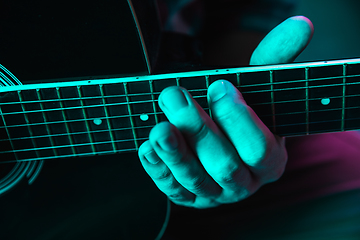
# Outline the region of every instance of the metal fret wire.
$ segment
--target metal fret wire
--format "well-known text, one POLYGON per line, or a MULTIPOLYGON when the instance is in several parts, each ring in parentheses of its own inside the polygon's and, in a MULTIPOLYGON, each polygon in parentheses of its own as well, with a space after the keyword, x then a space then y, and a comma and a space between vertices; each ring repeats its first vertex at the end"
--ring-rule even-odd
POLYGON ((90 141, 91 148, 94 154, 95 154, 96 150, 95 149, 94 144, 90 130, 89 124, 87 120, 86 122, 86 114, 82 97, 81 90, 80 91, 81 86, 78 86, 77 89, 80 99, 81 108, 84 119, 82 120, 84 120, 87 131, 88 136, 90 141))
MULTIPOLYGON (((0 112, 2 120, 3 121, 5 130, 7 134, 7 136, 9 136, 9 132, 7 128, 6 122, 3 115, 2 114, 2 110, 0 106, 0 112)), ((4 139, 4 141, 9 141, 12 149, 14 149, 13 140, 11 139, 4 139)))
POLYGON ((124 87, 126 98, 128 109, 128 111, 130 115, 129 117, 130 117, 131 128, 134 138, 133 140, 135 144, 136 149, 138 149, 139 148, 138 143, 136 137, 136 136, 134 121, 132 114, 131 108, 129 102, 128 88, 127 83, 124 83, 124 87))
MULTIPOLYGON (((103 85, 98 86, 100 87, 100 92, 102 97, 102 101, 105 113, 105 116, 109 131, 110 138, 112 143, 113 151, 116 152, 117 148, 116 150, 115 139, 113 135, 113 131, 110 124, 109 116, 104 97, 103 89, 103 85)), ((106 131, 107 133, 107 130, 103 130, 106 131)))
POLYGON ((305 85, 306 83, 305 90, 305 95, 306 100, 305 104, 306 104, 305 108, 306 116, 306 135, 309 135, 309 85, 308 87, 309 80, 308 75, 309 77, 309 69, 307 66, 305 69, 305 78, 306 80, 305 85))
MULTIPOLYGON (((36 92, 37 97, 40 102, 39 104, 42 112, 42 116, 44 121, 47 132, 50 133, 49 123, 48 125, 47 123, 47 119, 45 115, 43 104, 43 102, 41 102, 41 99, 40 92, 38 89, 36 92)), ((53 147, 55 146, 52 136, 48 136, 50 141, 51 146, 53 147)), ((53 148, 53 152, 55 156, 58 156, 57 152, 55 148, 53 148)))
MULTIPOLYGON (((29 122, 30 122, 26 113, 25 114, 25 109, 23 104, 21 103, 22 99, 22 96, 21 91, 18 91, 18 96, 20 101, 21 107, 24 113, 24 116, 25 122, 28 123, 24 125, 27 126, 30 136, 34 135, 33 134, 32 130, 29 124, 29 122)), ((36 147, 37 149, 37 145, 34 139, 31 139, 32 143, 35 149, 36 147)), ((38 151, 35 151, 37 157, 40 157, 38 151)), ((4 123, 5 125, 5 120, 4 123)))
POLYGON ((269 71, 270 77, 269 75, 270 79, 271 89, 270 88, 271 94, 271 109, 272 113, 273 127, 273 132, 276 133, 276 124, 275 117, 276 119, 275 110, 274 98, 273 79, 273 71, 271 70, 269 71))
MULTIPOLYGON (((209 81, 209 76, 207 76, 209 75, 205 76, 206 83, 206 87, 209 88, 209 84, 210 86, 209 81)), ((209 109, 209 114, 210 118, 214 117, 212 116, 212 112, 210 108, 209 109)))
POLYGON ((346 73, 347 64, 343 64, 343 79, 342 96, 342 116, 341 127, 341 131, 344 131, 345 125, 345 102, 346 86, 346 75, 347 71, 346 73))
POLYGON ((159 119, 157 113, 156 115, 157 110, 156 112, 156 106, 155 101, 156 101, 153 91, 153 80, 150 80, 149 83, 151 95, 151 99, 153 110, 155 114, 155 121, 157 125, 159 123, 159 119))
MULTIPOLYGON (((69 142, 70 143, 73 154, 73 156, 76 156, 76 153, 72 138, 71 139, 69 124, 68 126, 68 121, 66 119, 66 115, 63 109, 64 108, 63 103, 62 101, 59 101, 60 106, 61 110, 62 116, 64 120, 63 122, 64 122, 67 134, 66 135, 68 136, 69 142)), ((61 98, 59 89, 57 86, 56 91, 57 96, 59 99, 61 98)))

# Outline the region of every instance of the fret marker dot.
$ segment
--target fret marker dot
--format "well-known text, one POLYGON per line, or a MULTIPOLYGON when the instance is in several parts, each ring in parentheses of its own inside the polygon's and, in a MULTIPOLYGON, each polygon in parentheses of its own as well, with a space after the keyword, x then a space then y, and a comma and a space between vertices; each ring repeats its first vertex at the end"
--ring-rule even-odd
POLYGON ((142 114, 141 113, 140 118, 142 121, 147 121, 149 118, 150 117, 146 114, 142 114))
POLYGON ((321 99, 321 104, 324 105, 328 105, 330 103, 330 99, 328 98, 325 98, 321 99))
POLYGON ((100 125, 102 122, 102 120, 100 119, 94 119, 93 122, 95 125, 100 125))

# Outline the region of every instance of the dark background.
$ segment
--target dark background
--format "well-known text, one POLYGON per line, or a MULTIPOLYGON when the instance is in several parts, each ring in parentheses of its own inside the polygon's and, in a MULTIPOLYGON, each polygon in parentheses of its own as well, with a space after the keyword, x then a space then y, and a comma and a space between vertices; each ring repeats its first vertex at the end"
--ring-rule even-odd
POLYGON ((360 17, 359 13, 360 9, 360 2, 356 0, 345 0, 341 1, 335 0, 298 0, 298 5, 293 14, 294 15, 303 15, 309 18, 313 22, 315 30, 313 38, 306 50, 297 58, 296 62, 336 59, 356 58, 360 57, 360 17))
POLYGON ((145 68, 144 61, 135 27, 127 1, 123 0, 86 1, 76 0, 53 1, 39 0, 28 1, 24 0, 1 0, 0 5, 0 63, 13 73, 18 79, 24 83, 29 81, 38 80, 64 78, 78 78, 102 76, 106 75, 110 76, 123 74, 127 75, 136 72, 143 72, 145 68))

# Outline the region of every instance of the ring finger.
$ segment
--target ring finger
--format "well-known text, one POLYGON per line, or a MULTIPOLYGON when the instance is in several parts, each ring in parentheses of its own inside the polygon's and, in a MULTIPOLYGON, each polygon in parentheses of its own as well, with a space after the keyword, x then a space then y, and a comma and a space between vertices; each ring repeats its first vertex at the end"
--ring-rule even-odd
POLYGON ((150 142, 158 157, 165 163, 172 173, 175 178, 183 187, 197 196, 202 197, 210 198, 214 199, 220 195, 222 191, 221 187, 211 178, 202 166, 199 160, 188 146, 179 130, 173 125, 168 122, 162 122, 154 127, 150 133, 150 142))

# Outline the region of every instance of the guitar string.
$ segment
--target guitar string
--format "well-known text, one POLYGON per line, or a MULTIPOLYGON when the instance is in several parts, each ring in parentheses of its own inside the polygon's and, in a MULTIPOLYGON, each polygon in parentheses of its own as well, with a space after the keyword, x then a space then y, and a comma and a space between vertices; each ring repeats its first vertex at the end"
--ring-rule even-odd
MULTIPOLYGON (((155 125, 148 125, 146 126, 131 127, 123 128, 111 128, 107 125, 106 129, 96 130, 91 130, 84 132, 80 132, 53 134, 49 134, 45 135, 24 137, 11 138, 11 140, 20 140, 25 138, 28 139, 37 138, 56 137, 63 136, 76 135, 92 133, 113 132, 130 130, 135 129, 151 128, 155 125)), ((71 121, 61 121, 57 122, 49 122, 29 124, 18 125, 6 126, 1 126, 0 129, 2 128, 6 129, 23 127, 26 126, 30 126, 49 125, 55 123, 68 123, 71 121)), ((272 114, 264 115, 260 115, 259 118, 263 118, 276 116, 297 115, 305 114, 305 111, 301 111, 299 112, 295 112, 279 113, 274 115, 272 114)), ((314 110, 308 111, 311 113, 323 112, 336 111, 342 110, 344 108, 340 107, 338 108, 334 108, 314 110)), ((345 108, 345 110, 356 109, 360 108, 360 106, 355 107, 351 107, 345 108)), ((78 122, 83 121, 92 120, 90 119, 83 119, 79 120, 73 120, 78 122)), ((0 139, 0 142, 10 140, 8 137, 4 139, 0 139)), ((276 127, 287 126, 292 124, 287 124, 285 125, 274 125, 276 127)), ((162 113, 152 113, 148 115, 158 115, 162 113)), ((350 118, 345 119, 350 121, 350 118)), ((206 110, 208 109, 203 109, 206 110)), ((342 120, 337 120, 340 121, 342 120)))
MULTIPOLYGON (((153 112, 149 113, 143 112, 144 113, 134 114, 118 115, 106 117, 107 116, 102 116, 91 118, 74 119, 70 120, 54 121, 49 121, 46 123, 43 122, 35 123, 12 125, 6 127, 17 127, 32 126, 48 124, 59 124, 67 122, 68 123, 74 122, 78 122, 93 121, 97 119, 114 119, 135 117, 139 117, 144 114, 151 115, 160 115, 164 113, 160 111, 155 113, 153 112)), ((5 116, 18 114, 43 113, 46 111, 37 110, 32 111, 27 111, 8 113, 2 113, 2 116, 5 116)), ((305 99, 298 99, 294 100, 280 101, 275 101, 274 104, 282 104, 298 102, 305 102, 305 99)), ((80 110, 95 107, 100 107, 102 110, 104 107, 104 105, 98 105, 94 106, 88 106, 83 108, 81 107, 76 107, 76 109, 80 110)), ((327 108, 325 109, 318 109, 309 112, 325 111, 336 110, 339 108, 327 108)), ((272 104, 272 102, 267 102, 263 103, 250 104, 251 107, 255 107, 261 105, 272 104)), ((60 111, 66 110, 68 108, 59 108, 57 109, 49 109, 48 108, 49 112, 60 111)), ((360 94, 355 94, 353 95, 349 95, 344 98, 348 99, 360 96, 360 94)), ((308 101, 312 101, 321 100, 325 98, 309 98, 308 101)), ((343 97, 339 95, 334 97, 332 95, 331 99, 339 99, 343 97)), ((281 116, 287 113, 276 113, 274 116, 281 116)), ((139 101, 142 103, 152 103, 153 100, 149 101, 139 101)), ((273 116, 274 115, 258 115, 261 117, 273 116)), ((343 109, 351 109, 357 107, 346 107, 343 109)), ((201 96, 194 96, 195 99, 203 97, 201 96)), ((209 110, 209 108, 204 107, 203 110, 209 110)), ((306 113, 306 111, 296 112, 299 113, 306 113)), ((5 128, 5 126, 0 126, 0 129, 5 128)), ((118 104, 113 104, 110 106, 115 106, 118 104)), ((134 102, 133 105, 140 102, 134 102)), ((71 108, 68 110, 72 110, 75 108, 71 108)), ((158 102, 155 99, 154 102, 158 102)), ((123 104, 126 105, 128 104, 123 104)), ((293 113, 288 113, 291 114, 293 113)))
MULTIPOLYGON (((51 149, 52 151, 54 147, 55 149, 64 148, 70 148, 71 146, 78 147, 85 146, 89 146, 92 144, 96 145, 107 144, 111 144, 111 141, 102 141, 104 142, 89 143, 91 142, 85 143, 81 143, 70 145, 53 146, 47 147, 40 147, 25 149, 20 149, 5 151, 0 151, 0 154, 9 153, 17 153, 22 152, 37 151, 46 150, 51 149)), ((310 122, 310 124, 317 124, 333 122, 341 122, 337 120, 325 120, 327 121, 310 122)), ((118 143, 116 142, 134 141, 134 139, 129 139, 127 140, 117 140, 114 142, 118 143)), ((282 126, 298 125, 300 124, 296 123, 294 124, 290 124, 284 125, 282 126)), ((148 138, 140 138, 136 140, 148 140, 148 138)), ((94 154, 99 153, 101 153, 101 151, 97 151, 96 153, 93 153, 93 151, 88 151, 94 154)), ((350 120, 356 120, 360 119, 360 118, 354 118, 350 120)), ((305 123, 302 124, 305 128, 305 123)), ((313 132, 320 132, 318 131, 310 131, 313 132)), ((332 129, 335 131, 338 129, 332 129)), ((54 155, 53 157, 58 157, 54 155)), ((302 131, 305 132, 305 131, 306 130, 302 131)), ((134 148, 134 149, 138 150, 135 148, 134 148)))
MULTIPOLYGON (((103 103, 100 103, 96 105, 78 106, 74 107, 56 108, 51 108, 40 110, 42 109, 34 110, 29 110, 14 112, 3 113, 3 115, 7 115, 36 113, 51 112, 65 110, 87 109, 88 108, 104 107, 103 103)), ((286 88, 270 90, 245 91, 241 91, 242 94, 257 94, 261 93, 282 92, 291 90, 310 89, 316 88, 337 87, 344 87, 343 83, 338 84, 326 85, 303 87, 286 88)), ((105 105, 107 106, 132 105, 136 104, 157 102, 159 100, 145 100, 141 101, 132 101, 128 103, 127 102, 117 103, 109 103, 105 105)), ((1 103, 0 106, 4 105, 13 104, 25 104, 29 103, 30 104, 39 103, 42 101, 36 101, 30 102, 22 101, 24 102, 1 103)), ((305 101, 306 99, 299 98, 301 99, 290 100, 284 101, 276 101, 273 103, 294 102, 301 101, 305 101)), ((202 92, 208 89, 198 89, 196 90, 189 90, 190 93, 195 92, 202 92)), ((60 102, 65 103, 69 99, 59 99, 51 102, 60 102)), ((263 102, 259 103, 251 104, 252 105, 259 105, 270 104, 273 102, 263 102)), ((360 96, 360 94, 349 95, 345 96, 345 98, 354 97, 360 96)), ((325 97, 308 98, 311 100, 323 99, 325 97)), ((206 95, 202 96, 193 96, 194 99, 199 98, 205 98, 206 95)), ((71 101, 77 101, 84 100, 81 98, 76 98, 71 101)), ((348 83, 344 85, 346 86, 353 85, 358 83, 348 83)), ((342 96, 342 91, 339 95, 331 96, 329 97, 335 97, 342 96)), ((130 98, 136 95, 129 95, 130 98)), ((151 93, 145 95, 151 95, 151 93)), ((119 95, 119 97, 123 95, 119 95)), ((107 98, 106 96, 103 98, 107 98)))
MULTIPOLYGON (((331 79, 338 78, 344 78, 342 77, 334 77, 331 79)), ((328 111, 333 109, 327 109, 323 111, 328 111)), ((294 102, 292 101, 281 101, 284 102, 294 102)), ((355 84, 357 83, 349 83, 351 84, 347 84, 345 85, 355 84)), ((62 101, 62 99, 57 99, 57 101, 62 101)), ((127 115, 130 116, 139 116, 137 115, 127 115)), ((245 85, 247 86, 242 86, 245 87, 249 87, 249 85, 245 85)), ((334 86, 332 85, 323 85, 326 86, 334 86)), ((343 86, 343 84, 339 84, 339 86, 343 86)), ((197 91, 204 91, 202 90, 194 90, 197 91)), ((250 91, 253 92, 260 92, 258 91, 250 91)), ((293 80, 292 82, 288 82, 290 83, 294 83, 293 80)), ((354 96, 360 96, 358 95, 351 95, 354 96)), ((305 101, 303 100, 296 100, 299 101, 305 101)), ((259 84, 256 84, 256 86, 259 86, 259 84)), ((76 98, 77 101, 80 98, 76 98)), ((26 101, 21 102, 24 103, 26 103, 26 101)), ((131 139, 131 141, 134 141, 134 139, 131 139)), ((318 99, 323 99, 321 98, 315 98, 318 99)), ((153 102, 151 101, 145 101, 148 102, 153 102)), ((277 91, 280 91, 278 88, 277 91)), ((117 96, 112 96, 115 97, 119 97, 117 96)), ((294 89, 298 89, 300 88, 296 88, 294 89)), ((65 99, 63 100, 67 100, 69 99, 65 99)), ((139 102, 135 102, 133 103, 137 103, 139 102)), ((293 114, 295 113, 291 113, 289 114, 293 114)), ((353 119, 357 119, 359 118, 355 118, 353 119)), ((337 121, 339 120, 335 120, 333 121, 337 121)), ((87 155, 91 155, 93 154, 89 154, 87 155)), ((39 160, 38 158, 35 160, 39 160)), ((279 83, 282 84, 284 83, 279 83)), ((260 91, 263 92, 265 91, 260 91)), ((245 93, 247 92, 242 92, 245 93)), ((130 93, 129 96, 131 95, 130 93)), ((142 95, 144 94, 139 94, 142 95)), ((341 97, 340 95, 339 98, 341 97)), ((331 97, 334 98, 336 97, 331 97)), ((93 99, 95 98, 90 98, 93 99)), ((41 101, 36 101, 39 102, 41 101)), ((263 104, 265 103, 260 103, 263 104)), ((54 109, 57 110, 59 109, 54 109)), ((328 122, 330 121, 325 121, 328 122)), ((45 123, 40 123, 43 124, 45 123)), ((144 127, 139 127, 142 128, 144 127)), ((103 130, 106 131, 108 130, 103 130)), ((46 137, 48 136, 43 136, 46 137)), ((329 79, 328 77, 327 79, 329 79)), ((254 84, 253 86, 255 86, 254 84)), ((317 87, 316 85, 315 87, 317 87)), ((190 91, 192 91, 191 89, 190 91)), ((196 98, 195 96, 194 98, 196 98)), ((84 99, 83 97, 82 99, 84 99)), ((32 102, 34 102, 33 100, 32 102)), ((281 103, 280 101, 279 103, 281 103)), ((22 111, 21 113, 23 113, 22 111)), ((279 115, 281 115, 280 113, 279 115)), ((130 127, 129 129, 131 129, 130 127)), ((65 133, 64 135, 66 135, 65 133)), ((136 150, 135 148, 134 150, 136 150)))
MULTIPOLYGON (((337 76, 335 77, 322 78, 303 80, 305 79, 280 82, 267 83, 253 84, 238 86, 236 87, 242 88, 246 88, 255 87, 276 85, 287 84, 293 84, 300 83, 308 81, 319 81, 337 79, 342 80, 337 84, 329 84, 323 85, 309 86, 309 88, 313 88, 335 86, 342 86, 344 85, 342 81, 345 76, 337 76)), ((27 104, 35 103, 58 102, 82 100, 88 100, 101 99, 102 97, 109 98, 117 98, 126 97, 125 93, 124 95, 114 95, 100 96, 80 97, 82 98, 77 97, 60 99, 56 98, 52 99, 37 100, 17 101, 7 102, 1 103, 1 105, 20 104, 20 103, 27 104)), ((129 97, 143 96, 147 96, 152 94, 156 95, 160 95, 161 92, 151 92, 147 93, 138 93, 128 94, 129 97)), ((290 90, 305 89, 305 87, 292 87, 290 88, 273 89, 276 91, 283 91, 290 90)), ((253 93, 272 92, 268 90, 247 91, 242 91, 242 93, 253 93)), ((207 91, 207 89, 188 89, 189 92, 203 91, 207 91)), ((360 84, 360 81, 358 82, 345 83, 345 86, 349 85, 360 84)), ((360 75, 348 75, 344 78, 360 77, 360 75)), ((50 111, 54 109, 52 109, 45 109, 50 111)), ((93 106, 101 106, 101 104, 93 106)), ((95 86, 101 86, 100 85, 93 85, 95 86)), ((82 108, 80 107, 73 107, 76 108, 82 108)), ((125 102, 120 104, 126 104, 125 102)), ((71 107, 66 109, 72 109, 71 107)))
MULTIPOLYGON (((141 114, 132 114, 128 115, 111 116, 107 117, 105 116, 101 116, 94 118, 85 118, 69 120, 55 121, 49 122, 51 121, 45 122, 28 123, 15 125, 0 126, 0 129, 10 128, 14 128, 32 126, 37 126, 44 125, 72 123, 98 120, 99 119, 104 119, 109 120, 114 119, 136 117, 140 117, 143 115, 141 114)), ((297 112, 276 113, 274 116, 273 114, 257 115, 261 118, 276 116, 280 116, 298 114, 307 113, 307 111, 299 111, 297 112)), ((316 109, 308 111, 310 113, 326 111, 331 111, 340 110, 344 108, 341 106, 342 107, 334 108, 316 109)), ((160 112, 152 113, 154 112, 150 113, 143 113, 148 116, 157 115, 162 115, 163 113, 164 112, 160 112)), ((350 107, 345 107, 344 110, 348 110, 353 109, 360 108, 360 106, 351 106, 353 107, 348 106, 350 107)), ((287 103, 292 103, 295 101, 285 101, 281 102, 276 102, 276 104, 287 103)), ((113 130, 125 130, 129 128, 118 128, 116 129, 110 129, 113 130)), ((339 96, 338 97, 334 97, 331 99, 340 99, 343 97, 339 96)), ((305 101, 303 100, 299 100, 296 102, 305 103, 305 101)), ((323 98, 318 98, 316 99, 308 99, 311 101, 321 99, 323 98)), ((208 108, 203 108, 205 111, 210 109, 208 108)), ((95 130, 89 130, 91 131, 89 132, 93 131, 95 130)))
MULTIPOLYGON (((61 158, 74 157, 74 155, 73 154, 69 154, 67 155, 51 156, 47 157, 31 158, 24 159, 18 160, 4 160, 0 161, 0 164, 13 163, 24 162, 28 162, 44 160, 51 160, 61 158)), ((92 153, 80 153, 76 154, 77 157, 88 156, 94 156, 98 154, 102 155, 107 154, 114 154, 114 151, 112 150, 110 151, 101 151, 96 154, 92 153)), ((135 148, 131 148, 127 149, 117 150, 116 153, 126 152, 137 151, 137 149, 135 148)))
MULTIPOLYGON (((28 110, 17 112, 2 113, 3 116, 9 115, 22 114, 38 113, 51 112, 67 110, 79 110, 91 108, 104 108, 104 104, 103 104, 72 107, 53 108, 49 109, 28 110)), ((274 104, 299 102, 309 100, 320 100, 326 97, 312 97, 314 98, 302 99, 303 98, 297 99, 285 100, 270 102, 262 102, 251 104, 249 105, 253 106, 262 105, 276 103, 274 104)), ((110 103, 105 105, 106 107, 124 105, 132 105, 146 103, 158 102, 158 100, 143 100, 145 101, 140 101, 120 103, 110 103)), ((263 91, 251 91, 247 92, 245 91, 241 94, 258 93, 264 93, 262 92, 270 93, 272 90, 267 90, 263 91)), ((118 115, 112 117, 120 117, 139 116, 145 113, 138 113, 140 114, 126 115, 118 115)), ((352 94, 344 97, 347 98, 358 97, 360 94, 352 94)), ((337 98, 342 98, 342 91, 340 95, 330 96, 332 99, 337 98)), ((321 85, 326 87, 329 86, 336 86, 343 87, 343 84, 337 84, 335 85, 321 85)), ((295 88, 278 89, 274 91, 283 91, 290 90, 295 88)), ((193 96, 194 99, 201 98, 205 98, 205 96, 193 96)), ((302 87, 301 89, 306 89, 306 87, 302 87)), ((205 91, 200 89, 196 91, 205 91)), ((26 104, 23 102, 17 102, 19 103, 26 104)), ((57 101, 63 103, 65 101, 57 101)), ((1 106, 6 104, 0 104, 1 106)), ((78 100, 82 98, 78 98, 78 100)), ((37 103, 41 103, 40 101, 37 103)))
MULTIPOLYGON (((3 113, 3 115, 16 114, 32 113, 37 112, 45 112, 41 110, 36 110, 34 111, 15 112, 11 113, 3 113)), ((69 107, 71 108, 53 109, 46 109, 46 111, 59 111, 69 109, 84 109, 81 107, 69 107)), ((141 114, 133 114, 135 115, 131 115, 113 116, 108 118, 130 117, 134 117, 143 115, 141 114)), ((46 125, 54 123, 63 123, 66 121, 54 121, 56 122, 40 123, 34 123, 29 125, 42 125, 46 124, 46 125)), ((300 101, 305 101, 301 99, 299 100, 279 101, 274 103, 282 103, 300 101)), ((136 102, 130 102, 130 104, 143 103, 148 103, 153 101, 140 101, 136 102)), ((270 92, 266 90, 264 91, 250 91, 248 92, 244 91, 243 93, 267 92, 270 92)), ((329 78, 323 78, 320 80, 329 79, 342 79, 342 77, 333 77, 329 78)), ((84 107, 86 108, 95 107, 103 107, 103 105, 93 105, 89 106, 84 107)), ((124 105, 128 103, 117 103, 113 104, 108 104, 108 106, 124 104, 124 105)), ((84 121, 86 119, 82 119, 78 120, 70 120, 66 122, 84 121)), ((14 125, 8 127, 14 127, 27 126, 30 124, 23 125, 14 125)), ((266 102, 262 103, 252 104, 254 105, 267 104, 271 104, 266 102)), ((70 100, 87 99, 84 97, 82 98, 76 98, 70 100)), ((278 89, 275 91, 287 90, 290 88, 284 89, 278 89)), ((347 98, 356 96, 360 95, 349 95, 351 96, 346 96, 347 98)), ((308 100, 314 100, 321 99, 323 98, 314 98, 308 100)), ((44 102, 42 101, 28 101, 32 103, 37 102, 44 102)), ((116 96, 109 96, 112 97, 120 97, 124 95, 118 95, 116 96)), ((326 109, 326 111, 336 110, 338 109, 326 109)), ((198 90, 189 90, 192 91, 203 91, 203 89, 198 90)), ((194 98, 200 98, 203 96, 194 96, 194 98)), ((150 114, 161 114, 162 112, 157 113, 147 113, 150 114)), ((56 99, 56 101, 60 101, 63 102, 62 99, 56 99)), ((28 102, 26 101, 22 101, 23 104, 28 102)), ((252 86, 257 86, 260 84, 251 85, 252 86)), ((338 84, 338 86, 343 86, 343 84, 338 84)), ((90 120, 99 119, 97 118, 89 119, 90 120)), ((278 84, 283 84, 283 82, 279 82, 278 84)), ((250 85, 247 85, 243 87, 249 87, 250 85)), ((133 94, 136 95, 144 95, 142 94, 133 94)), ((292 82, 287 83, 294 83, 294 81, 290 81, 292 82)), ((357 84, 355 83, 347 83, 350 84, 357 84)), ((277 115, 284 115, 282 114, 274 114, 277 115)), ((123 130, 121 129, 113 129, 116 130, 123 130)), ((360 75, 352 75, 355 76, 360 76, 360 75)), ((324 86, 329 86, 329 85, 321 85, 324 86)), ((291 88, 294 89, 300 89, 298 88, 291 88)), ((313 87, 319 87, 318 85, 313 87)), ((336 96, 331 98, 337 98, 336 96)), ((69 100, 68 98, 63 100, 69 100)), ((104 118, 102 115, 100 118, 104 118)), ((0 128, 4 128, 4 126, 0 127, 0 128)), ((347 77, 352 77, 351 75, 347 77)), ((54 101, 53 99, 49 101, 54 101)), ((345 109, 350 109, 349 107, 345 109)), ((293 112, 289 114, 294 114, 293 112)), ((305 80, 300 80, 303 81, 305 80)), ((331 86, 335 85, 330 85, 331 86)), ((300 113, 302 112, 297 112, 300 113)), ((103 130, 106 131, 108 130, 103 130)), ((95 132, 97 131, 92 131, 95 132)))
MULTIPOLYGON (((7 153, 12 153, 28 151, 36 151, 49 149, 53 150, 53 148, 57 148, 74 147, 87 146, 92 144, 96 145, 105 144, 112 144, 112 143, 111 139, 110 141, 97 142, 91 143, 90 142, 86 143, 78 143, 74 144, 53 146, 45 147, 38 147, 27 149, 20 149, 4 151, 0 151, 0 154, 7 153)), ((313 121, 309 122, 310 126, 312 124, 318 124, 336 122, 340 123, 342 121, 340 120, 326 120, 322 121, 313 121)), ((280 124, 275 127, 278 127, 276 128, 293 126, 306 125, 306 123, 292 123, 290 124, 280 124)), ((136 139, 132 138, 130 139, 116 140, 113 142, 118 143, 127 142, 131 141, 132 143, 136 139)), ((32 137, 26 137, 20 138, 17 140, 32 139, 40 138, 41 137, 34 136, 32 137)), ((349 118, 348 120, 360 120, 360 116, 359 118, 349 118)), ((136 140, 146 140, 149 138, 139 138, 136 140)), ((44 135, 41 138, 45 138, 50 136, 44 135)), ((15 141, 15 138, 10 140, 15 141)), ((149 128, 153 126, 150 126, 146 128, 149 128)), ((334 129, 332 130, 337 130, 338 128, 334 129)), ((309 132, 313 132, 315 131, 311 131, 309 132)), ((2 141, 4 141, 3 138, 2 141)), ((55 136, 57 135, 52 135, 55 136)))

